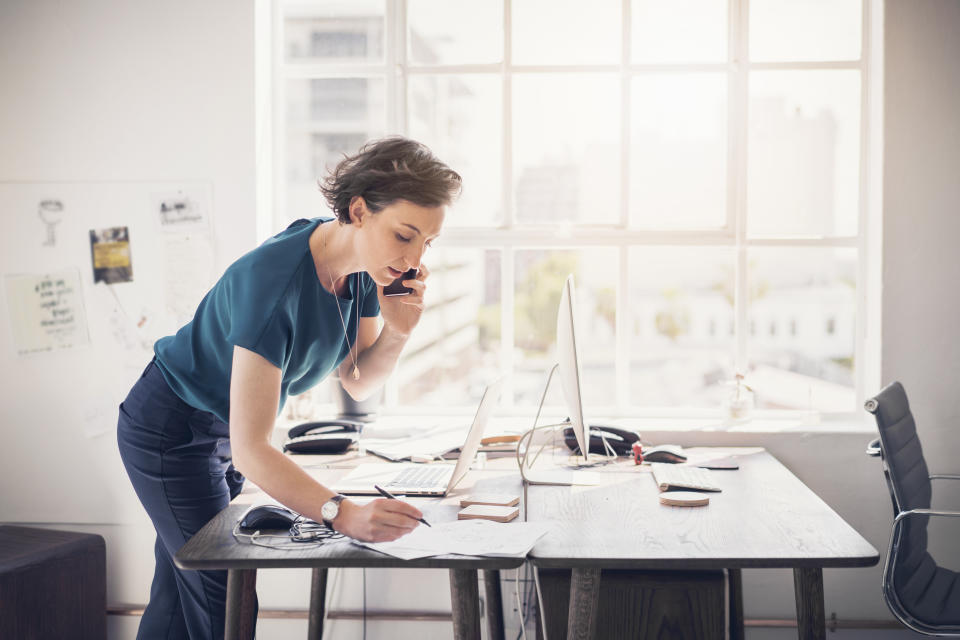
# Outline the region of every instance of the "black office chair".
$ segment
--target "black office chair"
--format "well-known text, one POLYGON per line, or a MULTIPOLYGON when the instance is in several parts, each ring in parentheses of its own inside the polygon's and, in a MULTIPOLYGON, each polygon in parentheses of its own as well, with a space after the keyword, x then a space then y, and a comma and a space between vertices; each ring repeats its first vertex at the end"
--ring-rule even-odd
POLYGON ((931 510, 932 479, 947 479, 960 480, 960 475, 929 475, 905 392, 900 382, 893 382, 865 404, 866 410, 875 416, 880 436, 868 445, 867 454, 881 458, 885 477, 893 504, 894 518, 889 547, 883 571, 883 595, 891 611, 903 624, 917 632, 932 635, 960 635, 960 573, 938 566, 927 550, 927 524, 930 517, 958 517, 960 512, 931 510))

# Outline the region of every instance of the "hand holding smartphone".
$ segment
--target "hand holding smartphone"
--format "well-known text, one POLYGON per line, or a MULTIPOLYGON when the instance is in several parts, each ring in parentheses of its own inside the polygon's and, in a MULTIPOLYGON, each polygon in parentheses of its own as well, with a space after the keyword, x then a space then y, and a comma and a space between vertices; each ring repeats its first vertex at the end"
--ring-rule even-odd
POLYGON ((399 296, 408 295, 412 293, 414 290, 401 284, 405 280, 415 279, 419 271, 415 268, 411 268, 405 272, 402 276, 396 279, 389 285, 384 288, 384 296, 399 296))

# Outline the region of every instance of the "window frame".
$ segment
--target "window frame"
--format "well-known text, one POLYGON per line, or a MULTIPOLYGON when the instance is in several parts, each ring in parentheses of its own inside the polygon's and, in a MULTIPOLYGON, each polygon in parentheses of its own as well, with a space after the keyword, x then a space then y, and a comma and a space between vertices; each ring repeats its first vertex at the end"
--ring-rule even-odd
MULTIPOLYGON (((750 335, 747 253, 751 248, 850 248, 857 252, 854 390, 855 402, 849 412, 817 414, 818 423, 867 426, 857 411, 866 398, 866 389, 879 388, 880 252, 882 77, 872 69, 882 69, 882 1, 861 0, 861 52, 858 60, 817 62, 749 62, 749 0, 728 0, 727 62, 712 64, 631 64, 631 0, 621 0, 622 42, 620 64, 550 65, 515 65, 511 61, 512 0, 503 0, 503 61, 492 64, 460 65, 415 65, 407 63, 406 0, 384 0, 384 58, 378 62, 284 62, 284 18, 289 11, 311 7, 308 1, 270 0, 270 14, 269 47, 261 47, 260 60, 269 55, 271 80, 265 107, 257 113, 271 145, 259 145, 270 161, 258 163, 259 182, 269 195, 261 199, 257 238, 263 239, 274 232, 286 212, 285 183, 285 84, 290 79, 377 77, 386 81, 385 132, 405 134, 408 130, 407 81, 412 75, 499 74, 502 82, 502 221, 495 227, 447 227, 442 237, 444 246, 501 250, 501 325, 500 360, 504 374, 514 370, 514 251, 530 248, 574 248, 603 245, 617 251, 618 276, 616 280, 616 406, 593 409, 592 413, 626 416, 693 417, 710 415, 710 411, 629 406, 624 400, 629 397, 629 362, 619 354, 630 353, 628 250, 640 246, 725 246, 735 251, 734 325, 736 370, 746 371, 750 335), (727 171, 726 222, 721 229, 692 231, 644 230, 630 227, 630 144, 620 147, 620 223, 611 225, 575 224, 576 237, 539 226, 519 224, 515 218, 512 155, 512 79, 523 74, 614 72, 620 74, 620 140, 630 140, 631 79, 649 73, 693 73, 707 71, 727 74, 727 171), (857 70, 860 77, 860 114, 858 208, 858 234, 853 236, 805 237, 749 237, 746 232, 749 75, 752 70, 820 70, 824 69, 857 70)), ((390 381, 386 391, 386 408, 393 413, 414 413, 397 404, 396 384, 390 381)), ((757 410, 753 417, 778 418, 800 412, 757 410)), ((513 394, 505 388, 502 403, 507 411, 528 409, 513 406, 513 394)))

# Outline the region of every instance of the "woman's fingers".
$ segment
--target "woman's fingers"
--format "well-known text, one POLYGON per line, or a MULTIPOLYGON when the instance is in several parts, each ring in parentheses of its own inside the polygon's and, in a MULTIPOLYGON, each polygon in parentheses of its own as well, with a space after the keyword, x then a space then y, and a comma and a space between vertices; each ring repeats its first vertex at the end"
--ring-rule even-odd
POLYGON ((426 286, 421 280, 417 279, 411 279, 403 281, 403 285, 413 290, 412 295, 420 294, 421 296, 425 290, 426 286))
POLYGON ((399 500, 377 499, 367 505, 370 509, 369 520, 369 537, 371 541, 392 541, 407 534, 419 525, 418 518, 422 517, 422 513, 415 507, 405 502, 399 500))
POLYGON ((401 500, 378 499, 376 502, 386 511, 401 514, 415 520, 423 517, 422 512, 411 504, 401 500))

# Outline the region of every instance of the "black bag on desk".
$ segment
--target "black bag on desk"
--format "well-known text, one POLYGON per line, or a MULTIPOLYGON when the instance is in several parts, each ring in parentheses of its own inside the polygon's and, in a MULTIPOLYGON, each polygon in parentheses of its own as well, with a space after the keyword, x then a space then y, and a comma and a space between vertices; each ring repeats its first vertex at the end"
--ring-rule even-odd
MULTIPOLYGON (((604 438, 610 447, 617 455, 631 455, 633 443, 640 441, 640 435, 635 432, 614 427, 596 425, 589 428, 590 436, 589 453, 607 455, 609 450, 603 445, 604 438)), ((576 454, 580 454, 580 449, 572 428, 568 427, 564 429, 565 444, 576 454)))

